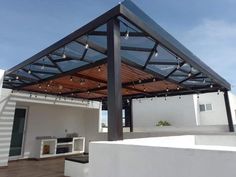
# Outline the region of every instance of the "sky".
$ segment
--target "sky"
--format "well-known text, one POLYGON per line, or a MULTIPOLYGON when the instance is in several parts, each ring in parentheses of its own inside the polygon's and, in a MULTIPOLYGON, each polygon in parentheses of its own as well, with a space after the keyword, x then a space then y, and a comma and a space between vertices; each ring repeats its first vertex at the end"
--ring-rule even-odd
MULTIPOLYGON (((160 25, 171 34, 220 75, 232 84, 233 93, 236 93, 236 15, 235 11, 236 7, 236 0, 151 0, 132 0, 160 25)), ((120 0, 19 0, 0 0, 0 69, 8 69, 28 58, 74 31, 118 4, 120 0)))

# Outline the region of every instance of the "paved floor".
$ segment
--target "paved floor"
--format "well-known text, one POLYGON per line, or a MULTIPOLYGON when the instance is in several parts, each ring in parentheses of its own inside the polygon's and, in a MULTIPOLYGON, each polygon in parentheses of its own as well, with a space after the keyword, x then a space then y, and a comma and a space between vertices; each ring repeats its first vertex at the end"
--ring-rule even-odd
POLYGON ((64 158, 57 158, 55 159, 50 159, 37 161, 33 160, 26 160, 16 161, 10 162, 8 167, 4 168, 0 168, 0 177, 64 177, 64 158))

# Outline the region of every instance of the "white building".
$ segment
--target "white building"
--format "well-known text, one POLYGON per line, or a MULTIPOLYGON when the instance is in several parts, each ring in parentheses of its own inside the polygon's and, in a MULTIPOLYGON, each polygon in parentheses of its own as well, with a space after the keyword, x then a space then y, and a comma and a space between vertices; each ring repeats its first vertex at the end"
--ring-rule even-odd
MULTIPOLYGON (((165 97, 158 98, 158 97, 151 98, 137 99, 133 99, 133 126, 135 131, 157 130, 156 124, 160 121, 165 121, 169 122, 172 126, 170 128, 166 127, 163 129, 167 130, 171 128, 175 128, 181 130, 192 128, 192 131, 197 126, 203 129, 208 130, 227 128, 228 122, 225 105, 224 96, 222 92, 218 93, 209 93, 205 94, 195 95, 174 96, 165 98, 165 97)), ((236 117, 235 113, 236 109, 236 96, 231 93, 229 95, 232 118, 234 123, 234 125, 236 121, 236 117)))

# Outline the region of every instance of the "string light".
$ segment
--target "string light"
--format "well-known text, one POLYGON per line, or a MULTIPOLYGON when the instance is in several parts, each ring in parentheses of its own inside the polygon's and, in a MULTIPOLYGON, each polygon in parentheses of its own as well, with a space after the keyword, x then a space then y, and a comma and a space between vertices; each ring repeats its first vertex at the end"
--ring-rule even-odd
POLYGON ((65 59, 67 58, 66 54, 64 53, 63 52, 62 58, 65 59))
POLYGON ((86 35, 86 43, 84 47, 86 48, 84 49, 88 49, 89 47, 88 41, 89 37, 90 36, 86 35))
POLYGON ((86 82, 85 81, 84 79, 80 79, 80 85, 82 85, 86 82))
POLYGON ((45 59, 43 59, 43 65, 41 66, 41 70, 44 70, 45 68, 44 63, 45 59))
POLYGON ((99 65, 98 70, 99 73, 101 71, 101 67, 99 65))
POLYGON ((61 85, 59 85, 59 89, 62 90, 63 88, 63 86, 61 85))
POLYGON ((190 66, 190 70, 188 74, 188 77, 191 77, 192 73, 192 66, 190 66))
POLYGON ((129 37, 129 31, 128 29, 125 33, 125 37, 123 37, 127 40, 129 37))
POLYGON ((157 49, 155 49, 154 54, 155 57, 158 57, 159 54, 157 49))
POLYGON ((85 49, 88 49, 89 48, 89 44, 87 42, 85 45, 85 49))
POLYGON ((176 57, 177 64, 176 68, 177 70, 180 69, 181 66, 180 65, 178 57, 176 57))
POLYGON ((44 70, 45 68, 44 63, 41 67, 41 70, 44 70))

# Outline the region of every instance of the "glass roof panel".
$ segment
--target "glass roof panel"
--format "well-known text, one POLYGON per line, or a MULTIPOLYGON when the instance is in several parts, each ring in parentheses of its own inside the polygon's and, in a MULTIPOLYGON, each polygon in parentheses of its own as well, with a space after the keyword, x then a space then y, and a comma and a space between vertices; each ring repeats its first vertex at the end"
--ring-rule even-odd
POLYGON ((71 61, 67 61, 59 62, 58 64, 61 68, 63 71, 68 71, 84 65, 88 63, 86 62, 85 62, 78 60, 69 60, 71 61))
POLYGON ((121 50, 121 56, 124 57, 124 58, 132 61, 143 66, 144 66, 145 63, 148 58, 149 54, 148 52, 139 52, 135 51, 121 50))
POLYGON ((50 72, 55 73, 55 74, 60 73, 58 69, 54 66, 50 66, 50 67, 46 65, 42 64, 43 65, 28 65, 24 68, 28 71, 29 70, 31 70, 32 73, 34 73, 34 71, 46 72, 50 72))
POLYGON ((145 37, 135 37, 131 36, 127 39, 126 40, 124 36, 122 37, 121 38, 121 46, 135 47, 144 48, 152 49, 155 44, 153 41, 145 37))
POLYGON ((28 73, 28 69, 25 69, 25 71, 23 70, 18 70, 17 74, 18 76, 22 76, 33 80, 37 80, 39 79, 33 76, 33 75, 28 73))
POLYGON ((85 58, 93 62, 97 61, 106 57, 107 56, 103 54, 89 48, 85 56, 85 58))
POLYGON ((172 54, 167 50, 160 45, 158 45, 158 47, 156 49, 158 53, 158 54, 156 57, 154 53, 154 56, 153 54, 151 59, 150 62, 158 62, 156 61, 165 62, 174 62, 178 63, 178 61, 179 60, 180 63, 181 61, 179 59, 175 58, 177 57, 172 54))
POLYGON ((147 65, 147 68, 156 72, 164 76, 166 76, 172 71, 174 71, 172 70, 176 68, 176 66, 174 65, 149 65, 151 64, 147 65))

